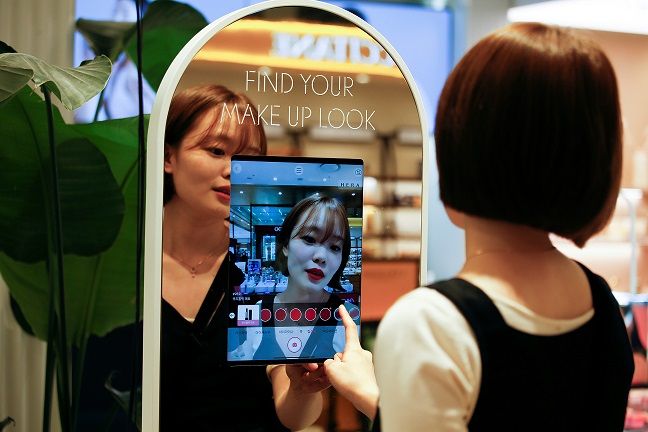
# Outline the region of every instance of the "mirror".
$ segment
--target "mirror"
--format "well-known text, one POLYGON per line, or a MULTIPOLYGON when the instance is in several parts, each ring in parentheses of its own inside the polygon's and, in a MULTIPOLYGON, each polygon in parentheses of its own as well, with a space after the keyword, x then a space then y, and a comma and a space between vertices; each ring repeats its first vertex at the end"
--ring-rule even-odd
MULTIPOLYGON (((424 153, 428 131, 418 92, 406 67, 386 40, 359 18, 335 6, 304 0, 298 7, 281 1, 252 6, 229 15, 205 28, 180 53, 163 79, 153 110, 149 131, 146 242, 143 423, 157 430, 158 420, 165 424, 178 402, 187 404, 186 415, 191 415, 192 395, 181 391, 184 385, 199 387, 213 379, 208 361, 218 348, 211 346, 226 319, 215 312, 223 300, 211 287, 221 268, 227 270, 223 250, 229 249, 234 262, 243 273, 271 271, 269 251, 277 250, 276 240, 272 236, 238 235, 236 245, 229 245, 227 236, 215 235, 226 224, 226 230, 236 229, 237 221, 223 221, 230 197, 217 196, 210 214, 219 214, 219 222, 206 220, 201 209, 207 195, 230 194, 220 179, 229 177, 229 171, 214 175, 213 169, 230 170, 214 160, 225 160, 224 147, 243 153, 258 153, 263 140, 257 131, 261 127, 267 140, 267 155, 349 158, 364 160, 364 195, 361 230, 351 230, 351 247, 344 273, 348 282, 362 271, 362 321, 379 321, 385 308, 399 295, 398 286, 417 286, 420 275, 426 273, 425 247, 421 248, 422 228, 428 226, 421 201, 427 157, 424 153), (239 121, 218 125, 207 119, 201 128, 193 118, 180 138, 165 137, 165 124, 181 115, 170 111, 172 96, 190 91, 205 93, 209 85, 219 85, 244 96, 245 108, 233 116, 239 121), (177 191, 176 199, 169 200, 169 188, 162 192, 162 176, 171 177, 177 191), (204 143, 210 134, 222 138, 220 144, 204 143), (235 126, 246 126, 245 138, 233 133, 235 126), (192 137, 194 147, 182 154, 188 136, 192 137), (168 143, 175 140, 181 142, 177 148, 168 143)), ((282 224, 270 217, 253 222, 264 232, 282 224)), ((185 104, 183 114, 193 110, 192 104, 185 104)), ((228 387, 229 396, 239 393, 228 387)), ((249 220, 245 228, 252 232, 249 220)))

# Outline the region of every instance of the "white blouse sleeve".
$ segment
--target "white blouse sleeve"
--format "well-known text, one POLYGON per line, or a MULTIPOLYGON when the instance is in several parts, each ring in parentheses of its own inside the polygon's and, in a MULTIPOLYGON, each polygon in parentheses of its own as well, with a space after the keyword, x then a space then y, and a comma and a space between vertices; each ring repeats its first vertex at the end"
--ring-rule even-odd
POLYGON ((419 288, 404 296, 388 310, 379 327, 374 351, 376 374, 380 390, 379 404, 382 430, 387 432, 396 431, 467 431, 467 424, 472 414, 477 398, 481 376, 481 365, 478 347, 472 331, 463 316, 445 296, 430 288, 419 288))

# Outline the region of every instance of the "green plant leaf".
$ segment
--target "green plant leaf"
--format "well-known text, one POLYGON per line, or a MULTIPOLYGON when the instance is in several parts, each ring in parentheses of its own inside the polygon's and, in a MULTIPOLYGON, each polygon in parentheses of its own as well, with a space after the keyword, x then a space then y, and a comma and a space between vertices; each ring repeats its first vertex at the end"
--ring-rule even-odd
MULTIPOLYGON (((0 54, 0 70, 10 68, 17 69, 30 70, 34 73, 32 79, 37 86, 45 85, 52 93, 56 95, 67 109, 73 110, 79 107, 100 92, 106 86, 111 70, 111 62, 107 57, 101 56, 87 62, 82 63, 78 68, 63 68, 49 64, 41 59, 27 54, 17 53, 0 54)), ((10 94, 4 97, 1 101, 7 98, 10 94)))
MULTIPOLYGON (((0 187, 0 250, 19 260, 33 262, 44 259, 47 255, 47 243, 42 189, 41 164, 46 158, 40 154, 45 151, 47 140, 47 127, 43 100, 29 88, 25 88, 0 108, 0 116, 3 120, 0 124, 0 187)), ((56 125, 63 123, 59 116, 55 116, 56 125)))
MULTIPOLYGON (((159 0, 150 4, 142 20, 143 30, 143 44, 145 55, 145 59, 143 63, 143 75, 152 88, 157 91, 164 75, 173 60, 187 42, 209 23, 204 16, 188 5, 168 0, 159 0)), ((128 55, 135 63, 137 58, 136 51, 136 35, 134 32, 125 44, 128 55)))
POLYGON ((27 84, 33 78, 33 71, 26 69, 7 66, 0 63, 0 101, 5 101, 14 95, 27 84))
POLYGON ((116 238, 124 215, 124 198, 108 164, 106 157, 87 138, 76 138, 62 142, 58 147, 59 179, 61 198, 64 240, 64 249, 66 253, 87 256, 94 255, 110 247, 116 238))
MULTIPOLYGON (((0 174, 0 248, 14 259, 30 262, 44 260, 47 255, 45 183, 50 180, 42 176, 41 167, 49 163, 45 133, 46 129, 43 102, 28 89, 0 110, 0 114, 5 121, 0 126, 0 142, 6 143, 0 147, 0 158, 3 162, 3 169, 0 174)), ((59 172, 60 198, 63 223, 64 253, 92 256, 109 248, 116 239, 123 218, 124 208, 124 199, 106 158, 91 142, 77 134, 56 114, 55 121, 59 172)))
POLYGON ((76 23, 76 27, 93 51, 95 55, 106 55, 113 63, 124 50, 124 41, 128 39, 135 30, 135 25, 131 22, 102 21, 82 19, 78 19, 76 23))
MULTIPOLYGON (((104 335, 113 329, 133 322, 135 301, 136 227, 137 203, 137 117, 80 125, 63 125, 59 115, 55 115, 57 138, 61 142, 82 139, 87 140, 104 155, 125 202, 123 221, 110 248, 91 257, 66 254, 64 260, 67 309, 68 343, 78 345, 91 334, 104 335)), ((0 242, 6 238, 12 227, 9 221, 15 221, 24 214, 25 195, 39 175, 38 152, 33 142, 38 139, 45 139, 43 127, 36 115, 20 120, 19 111, 44 110, 41 99, 32 92, 24 91, 0 110, 0 118, 10 117, 9 125, 0 124, 0 185, 0 242), (14 150, 25 147, 23 152, 14 150)), ((47 339, 49 291, 46 264, 41 261, 34 263, 22 262, 0 252, 0 272, 38 338, 47 339)), ((69 229, 77 229, 73 224, 64 226, 64 236, 69 229)), ((93 238, 96 233, 87 233, 88 238, 93 238)), ((41 230, 42 238, 46 234, 41 230)))

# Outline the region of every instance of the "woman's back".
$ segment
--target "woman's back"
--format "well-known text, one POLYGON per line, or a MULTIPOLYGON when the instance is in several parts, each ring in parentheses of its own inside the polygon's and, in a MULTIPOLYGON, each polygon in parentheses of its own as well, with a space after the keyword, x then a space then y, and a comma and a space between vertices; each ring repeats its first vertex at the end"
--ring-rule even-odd
POLYGON ((551 431, 592 430, 622 430, 625 406, 633 368, 632 358, 618 306, 604 280, 574 263, 586 282, 592 309, 567 320, 545 317, 499 293, 485 289, 463 279, 457 278, 431 285, 433 289, 421 288, 399 300, 381 322, 375 350, 377 376, 381 391, 382 430, 488 431, 525 430, 551 431))

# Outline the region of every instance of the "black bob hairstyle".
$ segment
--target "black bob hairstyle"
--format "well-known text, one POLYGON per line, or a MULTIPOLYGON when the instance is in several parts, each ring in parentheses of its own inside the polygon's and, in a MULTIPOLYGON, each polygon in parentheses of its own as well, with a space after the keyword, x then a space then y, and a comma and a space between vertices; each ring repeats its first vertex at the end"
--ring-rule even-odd
POLYGON ((622 130, 616 78, 610 61, 595 43, 571 30, 535 23, 516 23, 507 26, 482 39, 461 59, 448 78, 439 100, 435 129, 436 152, 442 202, 452 209, 476 216, 524 225, 551 232, 570 239, 578 246, 583 246, 590 237, 605 227, 614 209, 619 189, 622 157, 622 130))
POLYGON ((342 228, 343 234, 342 260, 338 269, 334 274, 329 283, 330 287, 342 291, 341 281, 342 273, 348 261, 351 245, 349 224, 346 210, 343 204, 337 199, 321 195, 307 197, 298 202, 290 211, 284 220, 280 231, 277 237, 277 262, 282 275, 289 276, 287 265, 287 258, 283 251, 292 238, 307 234, 315 228, 321 229, 317 234, 318 242, 324 242, 331 236, 335 234, 337 229, 342 228), (317 227, 318 216, 325 211, 325 227, 317 227), (290 236, 304 213, 306 217, 294 236, 290 236))

